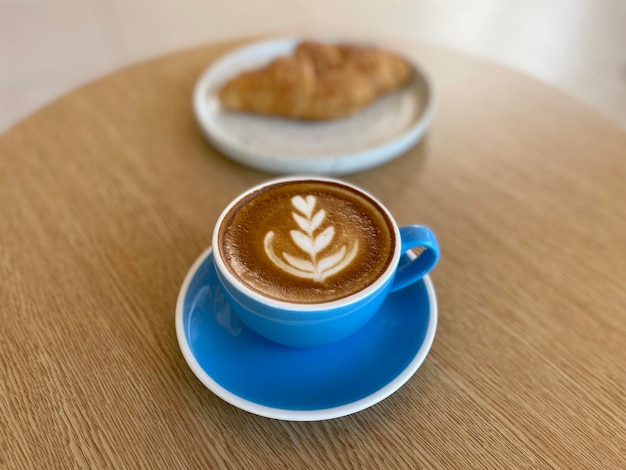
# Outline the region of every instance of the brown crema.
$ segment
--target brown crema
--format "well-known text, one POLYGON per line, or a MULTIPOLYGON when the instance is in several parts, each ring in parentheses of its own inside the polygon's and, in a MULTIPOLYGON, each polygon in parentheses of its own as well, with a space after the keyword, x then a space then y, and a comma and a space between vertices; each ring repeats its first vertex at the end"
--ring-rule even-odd
POLYGON ((392 223, 379 204, 367 196, 351 188, 332 181, 303 180, 276 183, 257 190, 238 201, 225 216, 218 232, 218 248, 227 268, 238 280, 251 289, 267 297, 282 301, 307 304, 328 302, 344 298, 360 291, 372 284, 387 270, 393 256, 396 242, 392 223))

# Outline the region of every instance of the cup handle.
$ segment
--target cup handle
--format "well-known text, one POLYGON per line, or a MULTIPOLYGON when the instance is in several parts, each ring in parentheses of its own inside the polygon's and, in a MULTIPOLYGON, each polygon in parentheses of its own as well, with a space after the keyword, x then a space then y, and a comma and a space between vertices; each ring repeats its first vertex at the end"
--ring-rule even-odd
POLYGON ((438 242, 434 234, 428 227, 415 225, 404 226, 399 228, 401 239, 401 250, 402 254, 390 292, 394 292, 418 281, 431 271, 438 261, 440 253, 438 242), (412 253, 407 253, 410 249, 420 247, 424 249, 417 257, 412 253))

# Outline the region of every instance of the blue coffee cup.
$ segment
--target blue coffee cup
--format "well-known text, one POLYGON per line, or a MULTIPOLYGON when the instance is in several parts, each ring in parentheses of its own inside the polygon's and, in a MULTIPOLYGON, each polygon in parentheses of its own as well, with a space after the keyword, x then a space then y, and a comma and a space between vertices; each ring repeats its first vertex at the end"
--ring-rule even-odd
POLYGON ((362 189, 340 180, 311 176, 294 176, 272 180, 252 188, 239 196, 224 210, 218 219, 213 235, 213 258, 219 280, 223 288, 226 299, 237 316, 251 329, 268 339, 286 346, 301 348, 320 346, 343 339, 360 329, 373 317, 389 294, 417 282, 433 269, 439 258, 440 252, 436 237, 429 227, 417 225, 398 226, 391 214, 380 201, 362 189), (372 283, 361 290, 341 299, 316 303, 299 303, 277 300, 252 289, 231 273, 226 264, 220 249, 219 230, 231 209, 254 193, 274 184, 294 181, 330 182, 336 185, 342 185, 362 195, 374 203, 377 209, 392 223, 394 240, 391 260, 382 274, 372 283), (413 249, 420 249, 419 255, 414 254, 413 249))

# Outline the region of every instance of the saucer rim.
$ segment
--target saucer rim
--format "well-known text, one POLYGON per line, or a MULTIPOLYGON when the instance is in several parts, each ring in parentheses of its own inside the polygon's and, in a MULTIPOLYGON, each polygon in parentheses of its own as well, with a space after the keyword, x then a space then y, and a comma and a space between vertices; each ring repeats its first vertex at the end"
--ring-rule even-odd
POLYGON ((427 356, 434 341, 438 319, 438 309, 436 296, 433 284, 429 276, 424 276, 422 280, 426 289, 430 308, 427 330, 419 348, 407 366, 393 379, 385 385, 369 395, 355 401, 334 407, 310 410, 296 410, 273 407, 259 404, 243 398, 227 389, 214 380, 201 366, 192 351, 186 336, 184 326, 184 304, 186 295, 193 279, 204 262, 212 254, 212 247, 208 246, 194 262, 187 273, 179 291, 176 306, 175 323, 177 339, 184 359, 198 380, 212 392, 226 402, 242 410, 261 416, 273 419, 289 421, 317 421, 337 418, 349 415, 366 409, 384 400, 400 388, 412 377, 422 364, 427 356))

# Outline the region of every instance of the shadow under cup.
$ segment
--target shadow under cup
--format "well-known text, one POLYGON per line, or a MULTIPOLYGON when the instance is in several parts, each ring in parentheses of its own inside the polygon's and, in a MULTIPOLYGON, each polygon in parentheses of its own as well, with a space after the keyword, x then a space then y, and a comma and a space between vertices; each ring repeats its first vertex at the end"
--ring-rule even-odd
POLYGON ((421 226, 407 226, 399 228, 386 208, 368 193, 345 182, 317 177, 290 177, 272 181, 253 188, 237 198, 227 207, 219 218, 213 236, 213 258, 217 274, 227 300, 233 310, 247 326, 259 334, 282 345, 299 348, 313 347, 331 343, 345 338, 360 329, 376 314, 389 293, 418 281, 432 269, 438 261, 439 249, 435 236, 429 228, 421 226), (340 299, 317 303, 305 303, 287 302, 266 296, 250 288, 230 272, 220 251, 219 230, 230 210, 255 192, 272 185, 291 181, 304 182, 324 182, 345 187, 371 201, 390 224, 393 239, 391 259, 384 271, 370 284, 358 291, 340 299), (422 251, 418 257, 409 250, 420 247, 422 251))

